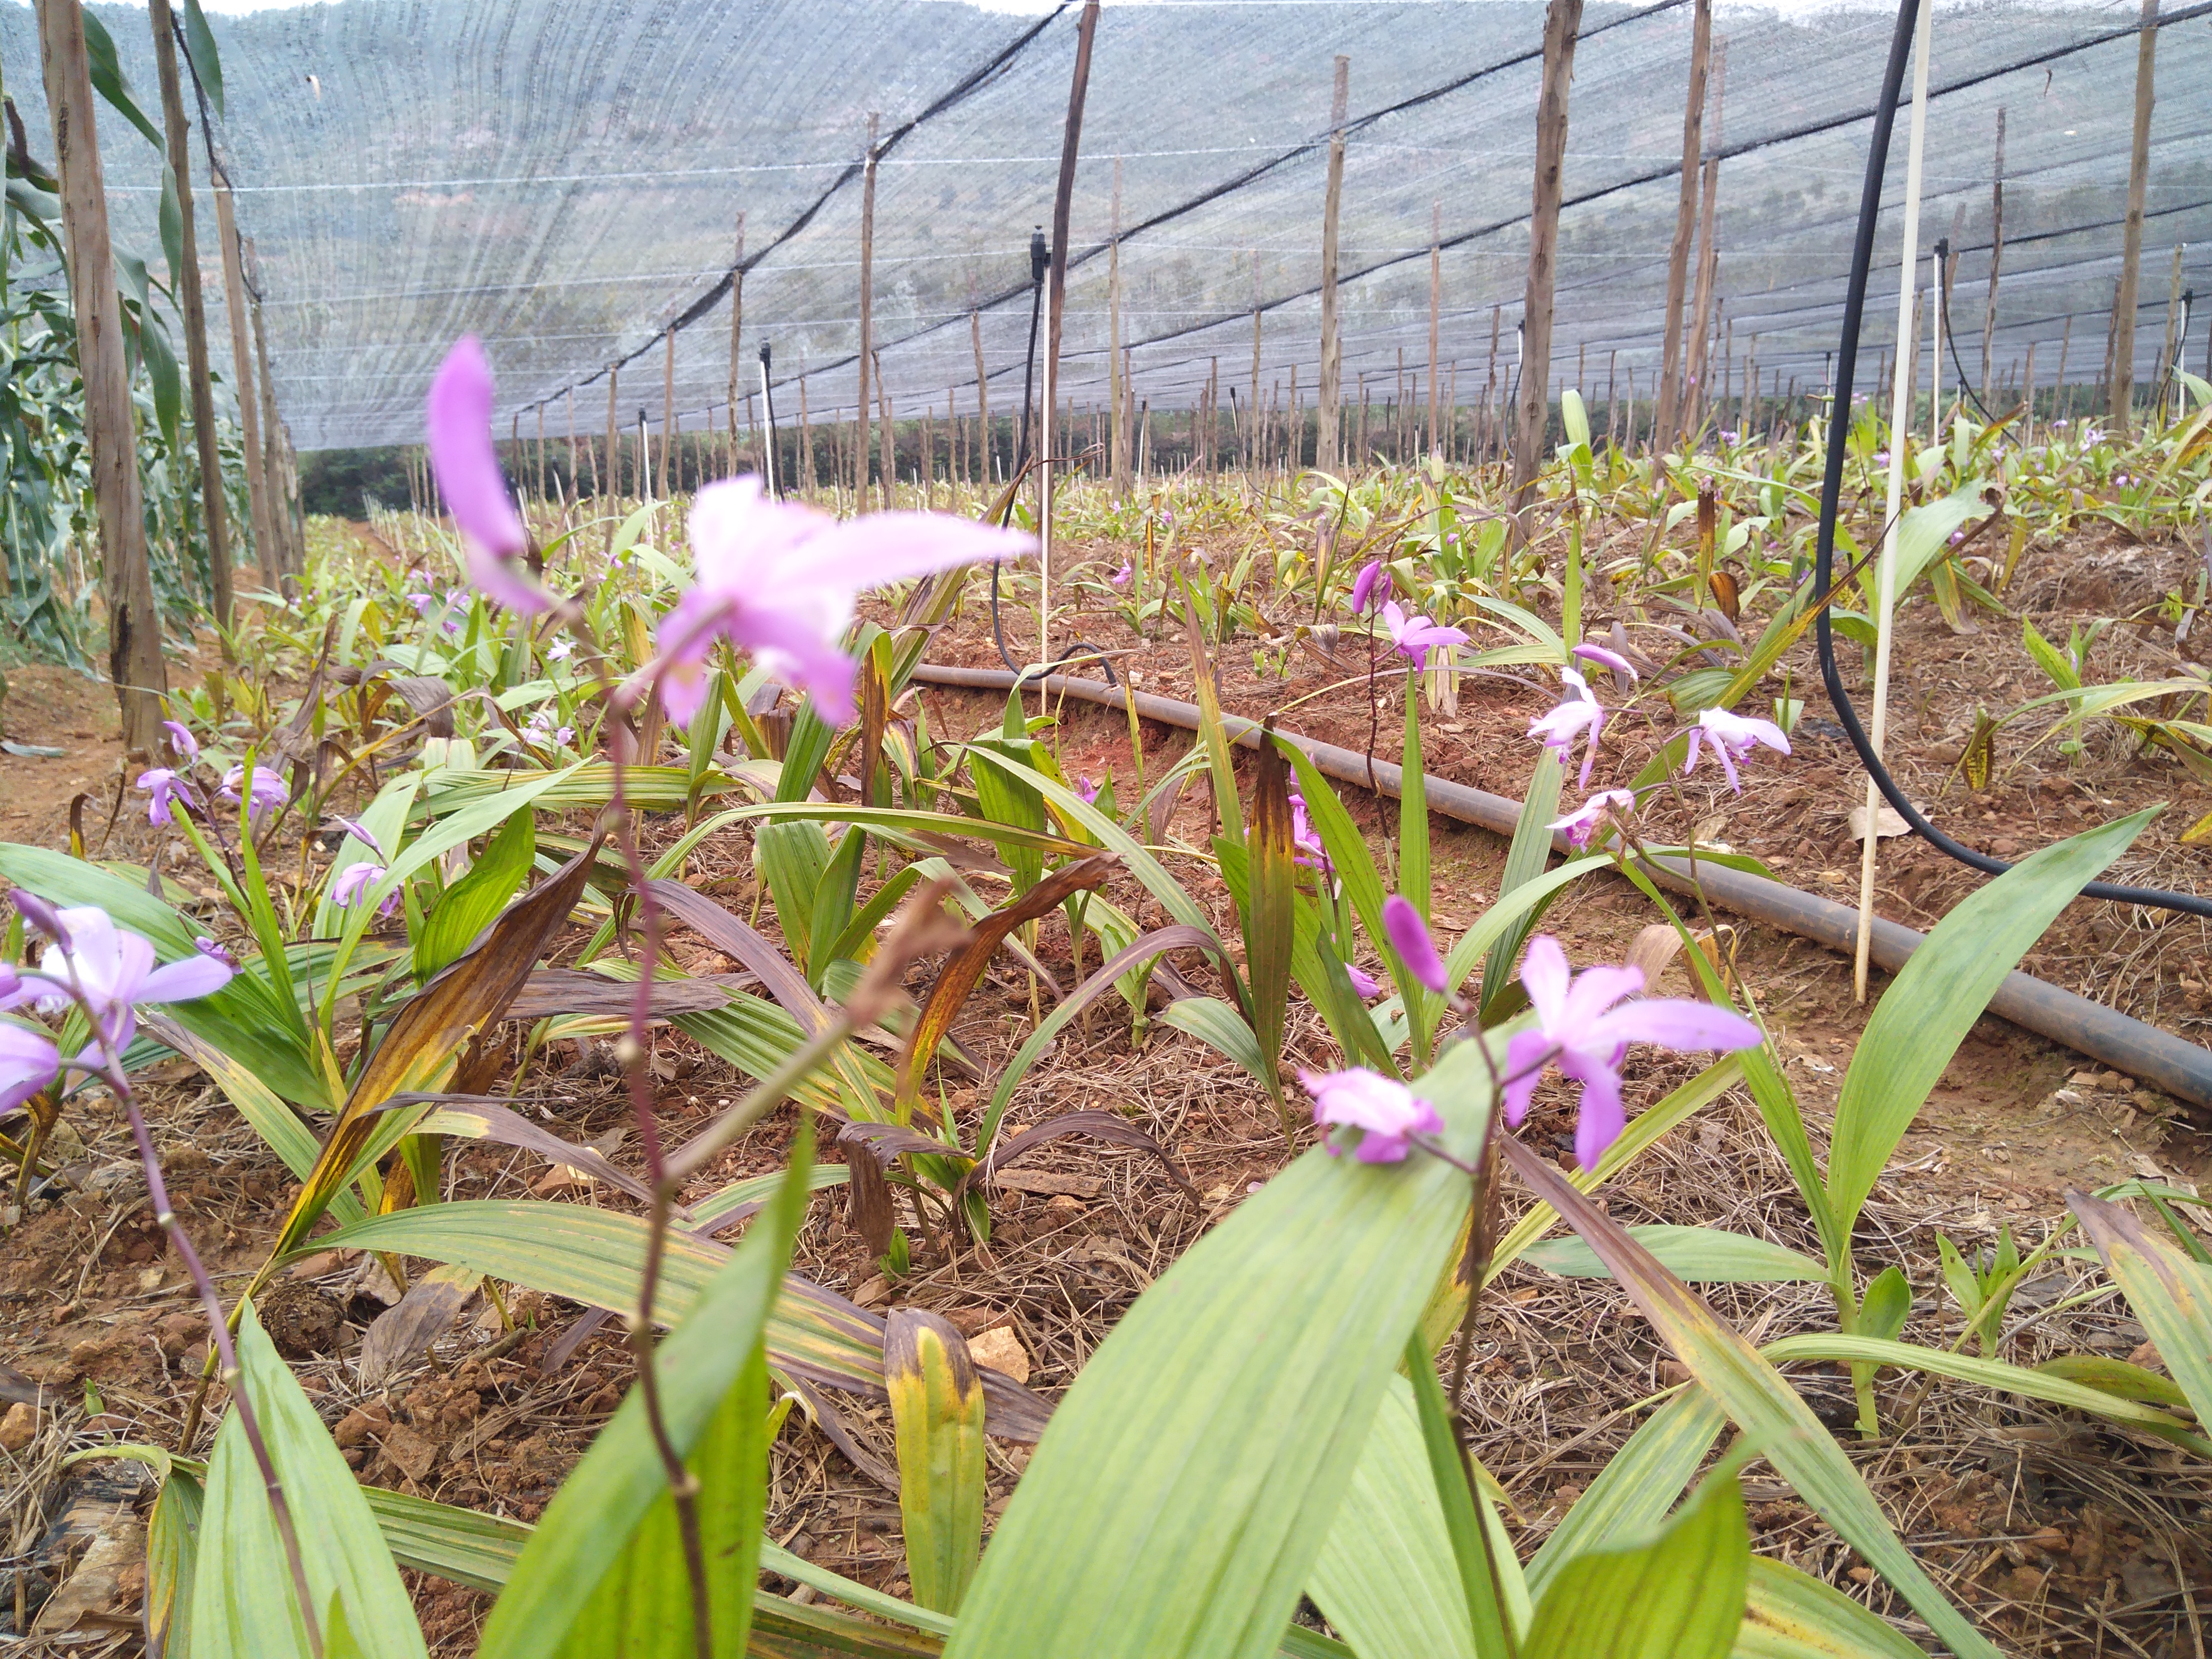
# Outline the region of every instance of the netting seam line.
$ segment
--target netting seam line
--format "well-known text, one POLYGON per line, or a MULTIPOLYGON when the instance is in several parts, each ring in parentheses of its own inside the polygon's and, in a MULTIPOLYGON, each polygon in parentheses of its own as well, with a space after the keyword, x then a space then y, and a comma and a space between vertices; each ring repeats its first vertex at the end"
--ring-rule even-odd
MULTIPOLYGON (((517 406, 520 413, 550 405, 563 396, 642 357, 659 344, 664 333, 679 331, 711 312, 730 291, 737 270, 750 271, 785 243, 803 232, 830 200, 865 170, 865 159, 848 163, 802 212, 754 254, 734 266, 681 313, 632 351, 537 400, 517 406)), ((1060 0, 1054 10, 1014 39, 994 56, 878 142, 875 153, 879 161, 926 122, 952 109, 997 76, 1073 6, 1075 0, 1060 0)))
MULTIPOLYGON (((2142 25, 2137 22, 2021 60, 1979 72, 1930 89, 1931 100, 2014 73, 2139 33, 2142 25)), ((1711 159, 1729 159, 1874 119, 1875 110, 1868 108, 1830 118, 1786 131, 1719 149, 1711 159)), ((1127 343, 1133 348, 1161 343, 1250 316, 1252 310, 1269 311, 1319 295, 1319 283, 1262 302, 1259 307, 1224 313, 1210 321, 1189 325, 1127 343)), ((1676 162, 1563 201, 1562 210, 1587 205, 1626 191, 1680 176, 1680 164, 1676 162)), ((1443 249, 1460 247, 1526 222, 1530 216, 1523 212, 1442 240, 1443 249)), ((1384 258, 1356 270, 1338 275, 1340 286, 1428 257, 1428 248, 1384 258)), ((2160 28, 2212 14, 2212 0, 2198 0, 2198 3, 2162 15, 2153 21, 2160 28)))

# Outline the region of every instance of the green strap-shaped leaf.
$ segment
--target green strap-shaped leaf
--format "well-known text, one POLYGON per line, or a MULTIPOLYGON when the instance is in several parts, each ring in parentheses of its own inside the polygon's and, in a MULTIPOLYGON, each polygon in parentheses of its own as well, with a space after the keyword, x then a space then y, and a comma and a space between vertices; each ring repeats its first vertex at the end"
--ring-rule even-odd
POLYGON ((149 1521, 147 1540, 147 1580, 143 1619, 149 1649, 176 1659, 187 1659, 191 1652, 191 1611, 205 1492, 200 1477, 173 1469, 166 1475, 149 1521))
POLYGON ((1656 1538, 1624 1546, 1585 1550, 1561 1564, 1535 1613, 1522 1659, 1727 1659, 1744 1617, 1750 1558, 1749 1537, 1740 1481, 1726 1461, 1656 1538))
MULTIPOLYGON (((1664 1267, 1687 1283, 1824 1283, 1828 1277, 1825 1265, 1799 1252, 1761 1240, 1704 1227, 1653 1224, 1630 1227, 1627 1231, 1664 1267)), ((1522 1258, 1532 1265, 1566 1278, 1609 1278, 1609 1271, 1595 1253, 1577 1237, 1543 1242, 1525 1251, 1522 1258)))
POLYGON ((1649 1419, 1606 1465, 1580 1499, 1577 1500, 1527 1566, 1526 1576, 1532 1596, 1543 1597, 1564 1563, 1586 1550, 1607 1547, 1656 1527, 1702 1463, 1716 1438, 1727 1424, 1726 1415, 1706 1391, 1692 1383, 1649 1419))
POLYGON ((1855 1601, 1787 1564, 1756 1555, 1751 1560, 1745 1613, 1730 1659, 1927 1659, 1923 1649, 1855 1601))
POLYGON ((1531 1607, 1510 1540, 1492 1523, 1486 1500, 1479 1501, 1471 1484, 1472 1462, 1462 1458, 1451 1407, 1437 1372, 1435 1360, 1417 1332, 1408 1341, 1405 1359, 1431 1487, 1438 1499, 1464 1603, 1469 1612, 1472 1644, 1480 1659, 1513 1659, 1516 1637, 1528 1627, 1531 1607))
MULTIPOLYGON (((242 1381, 285 1498, 319 1624, 334 1597, 341 1602, 363 1659, 423 1659, 426 1650, 408 1595, 359 1486, 321 1420, 259 1325, 249 1304, 243 1306, 236 1338, 242 1381)), ((259 1468, 236 1412, 227 1413, 208 1466, 198 1555, 210 1570, 194 1573, 191 1618, 193 1659, 287 1659, 311 1652, 289 1565, 259 1468)))
POLYGON ((1809 1407, 1772 1365, 1552 1166, 1510 1136, 1502 1137, 1510 1163, 1539 1198, 1553 1205, 1609 1267, 1670 1349, 1812 1507, 1891 1584, 1960 1659, 1997 1659, 1997 1651, 1936 1586, 1895 1534, 1860 1475, 1809 1407))
MULTIPOLYGON (((702 1532, 711 1529, 727 1565, 707 1574, 717 1655, 743 1655, 759 1539, 760 1489, 765 1457, 763 1339, 780 1293, 789 1249, 807 1205, 811 1146, 801 1144, 780 1194, 698 1296, 689 1318, 660 1345, 655 1358, 662 1424, 678 1456, 720 1451, 733 1466, 714 1471, 702 1495, 702 1532), (750 1372, 757 1386, 741 1387, 750 1372)), ((679 1644, 646 1645, 647 1654, 691 1652, 689 1583, 676 1534, 667 1479, 640 1391, 634 1389, 567 1480, 523 1551, 485 1627, 478 1659, 535 1659, 586 1629, 630 1630, 647 1601, 674 1601, 679 1644), (633 1552, 629 1546, 642 1527, 653 1547, 633 1552), (602 1587, 618 1571, 633 1575, 620 1590, 602 1587), (672 1581, 665 1561, 676 1554, 672 1581)))
MULTIPOLYGON (((1275 1650, 1325 1539, 1391 1376, 1468 1201, 1463 1176, 1432 1158, 1369 1165, 1316 1149, 1297 1161, 1181 1258, 1133 1307, 1094 1355, 1057 1411, 991 1543, 947 1650, 953 1659, 1062 1659, 1075 1632, 1087 1659, 1261 1659, 1275 1650)), ((1447 1121, 1446 1141, 1464 1158, 1480 1143, 1491 1091, 1480 1057, 1465 1043, 1426 1078, 1425 1091, 1447 1121)))
MULTIPOLYGON (((1545 874, 1553 844, 1549 824, 1556 819, 1565 775, 1557 751, 1547 746, 1540 750, 1510 846, 1500 884, 1500 899, 1545 874)), ((1488 1024, 1498 1018, 1515 962, 1540 911, 1532 911, 1502 933, 1492 945, 1484 963, 1481 987, 1481 1018, 1488 1024)))
POLYGON ((1247 979, 1250 988, 1253 1035, 1263 1065, 1261 1078, 1281 1111, 1284 1099, 1279 1069, 1296 939, 1296 871, 1287 768, 1279 750, 1264 744, 1256 757, 1255 793, 1247 839, 1249 889, 1244 911, 1247 979))
POLYGON ((884 1376, 893 1417, 900 1480, 899 1497, 909 1578, 916 1602, 934 1611, 955 1614, 974 1575, 981 1551, 985 1488, 984 1395, 963 1337, 943 1317, 923 1310, 898 1310, 888 1317, 884 1346, 884 1376))
POLYGON ((2069 1205, 2142 1324, 2173 1379, 2186 1395, 2201 1424, 2212 1426, 2212 1271, 2151 1231, 2121 1206, 2075 1192, 2069 1196, 2069 1205))
POLYGON ((1217 998, 1202 996, 1179 999, 1158 1015, 1158 1023, 1193 1036, 1239 1065, 1264 1086, 1273 1087, 1273 1069, 1250 1026, 1236 1008, 1217 998))
POLYGON ((2039 851, 1954 907, 1914 952, 1878 1005, 1858 1044, 1838 1101, 1827 1180, 1830 1204, 1840 1233, 1847 1237, 1876 1180, 1960 1045, 2005 978, 2080 889, 2122 854, 2159 809, 2154 806, 2039 851))
POLYGON ((201 0, 184 0, 184 21, 186 47, 190 65, 217 118, 224 115, 224 86, 218 52, 201 4, 201 0))

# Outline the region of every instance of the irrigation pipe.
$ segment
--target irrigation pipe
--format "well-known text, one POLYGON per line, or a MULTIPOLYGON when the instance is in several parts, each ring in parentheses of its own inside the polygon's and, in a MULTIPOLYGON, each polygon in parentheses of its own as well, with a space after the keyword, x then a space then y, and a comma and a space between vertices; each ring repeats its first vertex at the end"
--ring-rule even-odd
MULTIPOLYGON (((2212 1108, 2212 1052, 2081 996, 2015 970, 2002 982, 1989 1004, 1990 1012, 2201 1108, 2212 1108)), ((1757 921, 1795 933, 1848 957, 1855 949, 1858 910, 1732 867, 1707 863, 1698 871, 1698 883, 1711 902, 1757 921)), ((1195 732, 1200 729, 1200 711, 1194 704, 1079 678, 1053 674, 1042 682, 1045 692, 1119 709, 1132 701, 1139 717, 1195 732)), ((1427 773, 1424 786, 1431 811, 1510 838, 1520 819, 1521 803, 1427 773)), ((1327 776, 1367 788, 1370 761, 1365 754, 1279 729, 1276 734, 1301 750, 1327 776)), ((1892 974, 1902 967, 1927 936, 1901 924, 1876 917, 1872 922, 1870 955, 1875 963, 1892 974)), ((1017 677, 1004 671, 924 664, 912 676, 918 683, 949 688, 1006 692, 1017 677)), ((1690 891, 1687 860, 1662 856, 1650 859, 1646 867, 1656 880, 1676 891, 1690 891)), ((1261 727, 1254 720, 1224 713, 1230 740, 1245 748, 1257 748, 1261 727)), ((1387 797, 1398 795, 1401 774, 1397 763, 1373 761, 1374 787, 1387 797)), ((1565 836, 1556 836, 1556 849, 1570 851, 1565 836)))

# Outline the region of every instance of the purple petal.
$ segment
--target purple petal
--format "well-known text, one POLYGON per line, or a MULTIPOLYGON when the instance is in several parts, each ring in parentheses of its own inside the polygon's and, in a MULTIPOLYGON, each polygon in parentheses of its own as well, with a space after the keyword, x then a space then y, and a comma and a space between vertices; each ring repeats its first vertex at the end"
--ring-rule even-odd
POLYGON ((1350 982, 1356 994, 1363 1001, 1374 998, 1382 988, 1375 978, 1354 964, 1346 963, 1345 968, 1350 982))
MULTIPOLYGON (((552 599, 528 575, 522 563, 492 553, 471 538, 464 538, 465 562, 472 584, 494 603, 524 615, 537 614, 552 607, 552 599)), ((458 623, 449 620, 447 631, 458 631, 458 623)))
POLYGON ((1609 1068, 1592 1067, 1583 1079, 1575 1139, 1577 1164, 1585 1171, 1594 1170, 1602 1154, 1620 1136, 1626 1126, 1618 1073, 1609 1068))
POLYGON ((1419 983, 1437 994, 1449 994, 1449 984, 1445 969, 1418 909, 1404 896, 1394 894, 1386 899, 1382 916, 1386 939, 1410 975, 1419 983))
POLYGON ((0 1110, 9 1110, 52 1085, 59 1074, 59 1056, 55 1044, 43 1035, 23 1027, 0 1024, 0 1110))
POLYGON ((1524 1120, 1534 1090, 1540 1079, 1544 1061, 1553 1046, 1540 1030, 1525 1030, 1514 1034, 1509 1041, 1505 1060, 1506 1080, 1504 1086, 1506 1121, 1510 1127, 1518 1127, 1524 1120))
POLYGON ((162 1003, 190 1001, 221 989, 234 976, 232 969, 210 956, 197 953, 157 969, 145 977, 134 999, 137 1002, 162 1003))
POLYGON ((1757 1047, 1764 1041, 1759 1026, 1738 1012, 1692 999, 1644 999, 1618 1006, 1591 1024, 1592 1035, 1612 1042, 1650 1043, 1674 1049, 1730 1051, 1757 1047))
POLYGON ((1617 672, 1627 674, 1632 679, 1638 678, 1637 670, 1625 657, 1607 648, 1585 642, 1572 647, 1571 654, 1584 660, 1601 665, 1617 672))
POLYGON ((440 492, 465 540, 470 578, 489 599, 527 614, 550 607, 550 597, 507 561, 527 547, 527 532, 514 505, 499 466, 489 426, 495 398, 492 373, 479 341, 472 334, 458 340, 434 379, 426 403, 426 434, 429 458, 440 492))
POLYGON ((65 951, 71 945, 70 933, 59 912, 51 902, 18 886, 9 892, 10 899, 27 923, 65 951))
POLYGON ((191 732, 178 721, 164 720, 161 724, 170 735, 173 747, 176 754, 188 762, 198 758, 198 746, 191 732))
POLYGON ((1409 1143, 1404 1136, 1386 1134, 1376 1131, 1364 1130, 1354 1157, 1360 1162, 1372 1164, 1402 1161, 1407 1155, 1409 1143))
POLYGON ((1555 937, 1538 934, 1529 940, 1522 963, 1521 980, 1545 1030, 1555 1037, 1561 1029, 1572 977, 1565 951, 1555 937))
POLYGON ((1351 606, 1356 615, 1366 611, 1380 579, 1386 598, 1389 591, 1389 580, 1381 560, 1377 558, 1363 567, 1356 577, 1351 596, 1351 606))
POLYGON ((1035 550, 1035 538, 1024 532, 1004 530, 944 514, 902 512, 874 514, 838 522, 808 539, 806 552, 807 575, 816 581, 858 592, 891 581, 949 569, 968 563, 1011 562, 1035 550))

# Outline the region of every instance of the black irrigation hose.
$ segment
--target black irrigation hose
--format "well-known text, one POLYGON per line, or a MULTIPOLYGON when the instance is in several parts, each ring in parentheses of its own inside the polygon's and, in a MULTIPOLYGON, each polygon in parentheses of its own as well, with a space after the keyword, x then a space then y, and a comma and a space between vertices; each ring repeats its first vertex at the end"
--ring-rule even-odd
MULTIPOLYGON (((1987 874, 2002 875, 2011 865, 1965 846, 1936 828, 1909 799, 1875 753, 1845 690, 1834 652, 1830 606, 1824 603, 1831 589, 1833 553, 1851 414, 1851 389, 1889 147, 1899 94, 1911 52, 1921 0, 1902 0, 1874 123, 1844 303, 1817 535, 1813 601, 1818 605, 1815 630, 1823 683, 1832 708, 1858 757, 1884 798, 1915 833, 1951 858, 1987 874)), ((2094 881, 2081 889, 2081 896, 2212 917, 2212 897, 2094 881)))
POLYGON ((1999 422, 1981 398, 1966 374, 1956 348, 1956 332, 1952 325, 1949 307, 1951 284, 1948 275, 1949 241, 1948 238, 1939 240, 1935 245, 1940 274, 1936 285, 1944 336, 1948 345, 1958 382, 1981 413, 1986 424, 1995 426, 1999 422))

